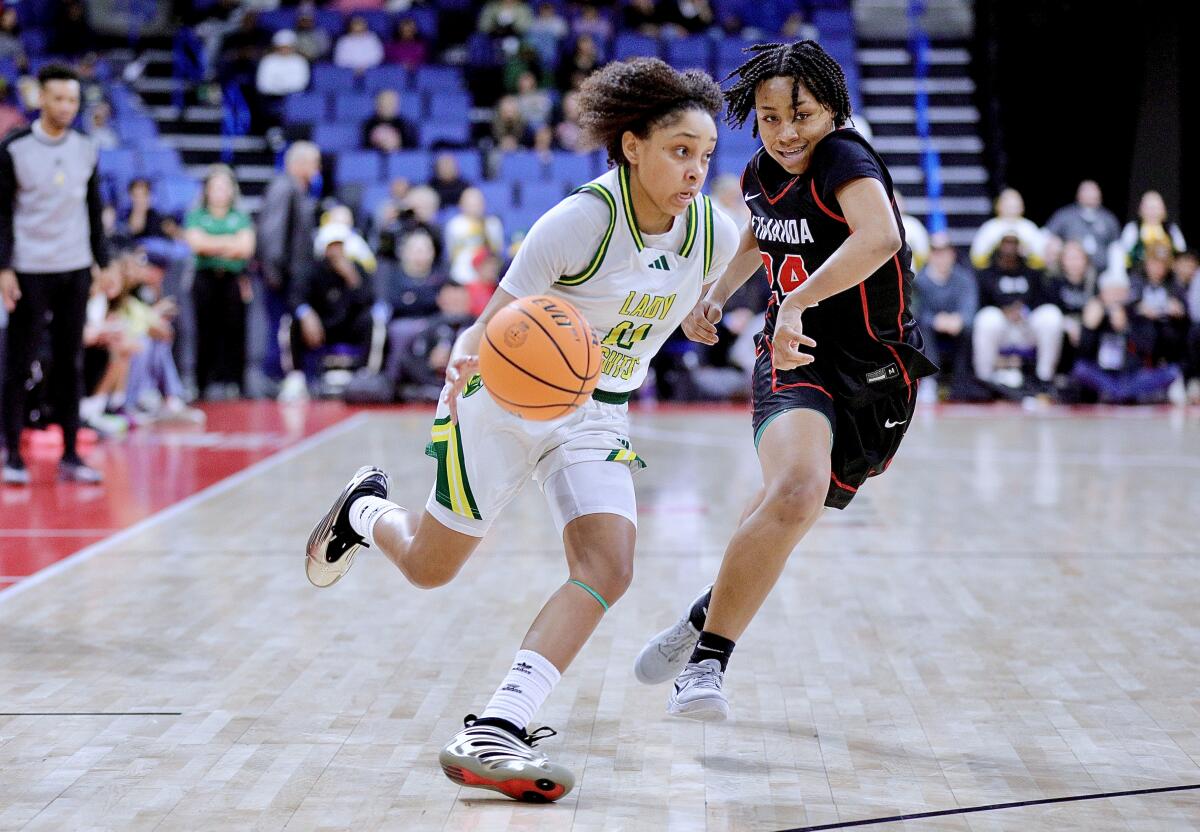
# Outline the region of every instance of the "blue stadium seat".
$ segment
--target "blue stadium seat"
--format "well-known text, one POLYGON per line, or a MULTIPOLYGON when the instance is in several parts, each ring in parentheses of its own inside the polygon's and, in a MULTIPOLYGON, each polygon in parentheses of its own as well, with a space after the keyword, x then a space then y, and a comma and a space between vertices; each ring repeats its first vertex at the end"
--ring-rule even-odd
POLYGON ((432 174, 432 157, 428 151, 420 150, 405 150, 389 154, 385 160, 386 178, 389 182, 397 178, 404 178, 415 184, 427 182, 432 174))
POLYGON ((433 92, 429 97, 429 106, 428 115, 432 120, 452 122, 459 121, 465 123, 469 122, 472 103, 469 93, 449 89, 433 92))
POLYGON ((390 198, 390 185, 386 183, 368 184, 362 191, 359 209, 359 216, 360 222, 364 222, 373 217, 380 206, 390 198))
POLYGON ((114 120, 114 127, 125 144, 140 144, 146 141, 157 141, 158 135, 157 126, 153 120, 145 116, 138 115, 119 118, 114 120))
POLYGON ((419 91, 401 91, 400 115, 416 124, 426 117, 425 94, 419 91))
POLYGON ((682 38, 670 38, 665 40, 664 49, 665 60, 673 67, 680 69, 698 68, 709 72, 712 61, 712 46, 709 38, 702 36, 694 36, 682 38))
POLYGON ((327 94, 323 91, 316 91, 292 94, 284 102, 284 119, 287 124, 309 124, 324 121, 328 116, 327 103, 327 94))
POLYGON ((101 176, 107 176, 126 183, 135 176, 135 160, 133 150, 125 148, 99 150, 98 166, 101 176))
POLYGON ((425 121, 419 125, 420 143, 425 148, 443 147, 447 146, 458 147, 464 147, 470 144, 470 126, 464 117, 464 121, 451 123, 434 120, 425 121))
POLYGON ((851 36, 854 31, 853 17, 849 9, 817 9, 812 17, 812 23, 819 30, 822 44, 828 36, 851 36))
POLYGON ((356 123, 360 124, 370 118, 374 112, 374 100, 370 94, 344 93, 334 97, 334 120, 339 123, 356 123))
POLYGON ((315 14, 314 19, 315 26, 325 31, 334 39, 344 33, 346 28, 346 21, 341 13, 334 10, 318 9, 315 14))
POLYGON ((183 174, 183 168, 179 153, 174 148, 164 147, 154 149, 142 149, 138 154, 137 169, 140 174, 151 178, 170 177, 183 174))
POLYGON ((200 183, 190 178, 184 177, 170 177, 157 181, 154 190, 154 203, 161 212, 176 216, 180 216, 196 204, 200 195, 200 183))
POLYGON ((401 16, 411 18, 416 22, 418 29, 425 38, 430 41, 436 41, 439 33, 439 21, 438 17, 439 11, 445 13, 457 9, 466 14, 472 14, 471 3, 467 0, 459 8, 449 0, 443 0, 436 4, 437 8, 427 7, 421 7, 411 8, 401 16))
POLYGON ((317 64, 312 67, 311 90, 343 94, 348 91, 356 88, 356 79, 353 71, 344 67, 340 67, 329 64, 317 64))
POLYGON ((382 154, 375 151, 365 150, 352 150, 338 152, 336 167, 336 181, 339 186, 349 183, 373 184, 381 181, 383 171, 382 154))
POLYGON ((478 150, 471 150, 449 151, 457 160, 461 175, 467 182, 476 183, 484 180, 482 158, 478 150))
POLYGON ((562 184, 557 182, 520 182, 520 207, 526 211, 544 212, 553 206, 565 196, 566 190, 562 184))
POLYGON ((393 89, 402 91, 408 87, 410 80, 409 72, 405 67, 394 65, 380 65, 369 69, 364 73, 363 80, 365 90, 372 94, 385 89, 393 89))
POLYGON ((295 29, 298 13, 295 8, 279 8, 260 12, 258 19, 258 24, 260 28, 268 32, 273 32, 284 29, 295 29))
POLYGON ((722 80, 737 67, 744 63, 748 56, 742 50, 754 43, 754 41, 733 37, 728 37, 717 41, 714 55, 715 74, 718 80, 722 80))
POLYGON ((477 186, 483 194, 488 212, 496 214, 503 220, 511 213, 515 205, 513 187, 510 182, 502 181, 480 182, 477 186))
POLYGON ((760 143, 758 139, 752 135, 748 125, 740 129, 734 129, 721 123, 718 127, 718 134, 717 155, 724 156, 733 156, 744 160, 751 154, 756 151, 760 143))
POLYGON ((552 155, 551 164, 551 174, 553 179, 560 182, 570 183, 572 188, 583 184, 594 178, 597 174, 594 156, 561 151, 557 151, 552 155))
POLYGON ((313 140, 322 151, 333 152, 358 149, 361 141, 361 125, 357 124, 325 123, 316 125, 312 135, 313 140))
POLYGON ((547 179, 548 167, 534 151, 515 151, 504 154, 501 158, 499 168, 499 178, 507 182, 522 180, 533 181, 541 181, 547 179))
POLYGON ((462 71, 459 67, 429 65, 418 68, 414 79, 416 88, 420 90, 438 92, 454 90, 461 90, 465 91, 466 87, 462 71))
POLYGON ((617 35, 614 44, 613 60, 622 60, 637 57, 659 57, 659 44, 658 39, 644 35, 626 32, 617 35))
POLYGON ((37 56, 42 56, 47 50, 48 39, 46 34, 40 29, 26 29, 20 33, 20 40, 27 56, 31 58, 37 56))

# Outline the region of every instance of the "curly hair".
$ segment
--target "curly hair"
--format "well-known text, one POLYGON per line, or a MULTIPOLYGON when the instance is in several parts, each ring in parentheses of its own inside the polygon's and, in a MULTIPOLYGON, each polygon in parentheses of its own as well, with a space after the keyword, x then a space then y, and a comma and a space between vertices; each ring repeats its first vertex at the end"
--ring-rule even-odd
POLYGON ((644 139, 655 129, 674 120, 681 112, 694 109, 707 113, 715 119, 722 109, 723 99, 720 87, 712 77, 700 70, 677 71, 657 58, 637 58, 606 65, 587 78, 581 87, 579 97, 580 119, 584 140, 589 146, 606 148, 611 163, 627 164, 621 138, 627 130, 644 139))
MULTIPOLYGON (((851 104, 844 74, 839 64, 815 41, 805 40, 789 44, 785 43, 757 44, 744 50, 752 56, 723 80, 739 79, 723 94, 728 105, 727 124, 738 129, 746 122, 755 104, 755 93, 759 84, 769 79, 777 77, 793 79, 792 102, 794 108, 799 98, 799 83, 803 83, 818 102, 832 112, 835 125, 840 128, 851 118, 851 104)), ((757 122, 752 123, 752 134, 757 136, 757 122)))

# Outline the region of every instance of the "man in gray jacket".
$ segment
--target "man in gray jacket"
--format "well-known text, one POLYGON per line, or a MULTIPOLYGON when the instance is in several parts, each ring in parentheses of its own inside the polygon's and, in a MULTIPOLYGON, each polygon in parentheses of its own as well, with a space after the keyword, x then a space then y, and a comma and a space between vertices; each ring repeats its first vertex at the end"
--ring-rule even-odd
POLYGON ((82 340, 93 267, 108 268, 109 258, 101 218, 102 207, 97 174, 98 151, 90 138, 70 128, 80 108, 80 82, 73 69, 49 63, 39 71, 41 115, 30 127, 10 133, 0 144, 0 300, 9 313, 2 399, 3 434, 6 453, 2 481, 9 485, 28 485, 31 478, 19 451, 31 368, 46 332, 49 336, 52 354, 51 391, 55 417, 62 427, 64 447, 58 476, 65 481, 99 483, 102 475, 82 462, 76 449, 82 381, 82 340), (52 317, 48 328, 45 323, 48 312, 52 317))

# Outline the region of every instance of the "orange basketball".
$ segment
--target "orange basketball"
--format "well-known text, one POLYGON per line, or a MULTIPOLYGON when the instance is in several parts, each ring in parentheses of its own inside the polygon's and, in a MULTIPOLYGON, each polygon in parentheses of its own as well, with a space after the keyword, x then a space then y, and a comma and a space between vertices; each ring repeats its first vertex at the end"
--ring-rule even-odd
POLYGON ((601 349, 586 320, 572 305, 562 300, 543 296, 531 296, 515 300, 497 312, 488 323, 479 351, 480 370, 485 388, 499 405, 515 415, 532 420, 550 420, 570 413, 586 401, 596 387, 601 365, 601 349))

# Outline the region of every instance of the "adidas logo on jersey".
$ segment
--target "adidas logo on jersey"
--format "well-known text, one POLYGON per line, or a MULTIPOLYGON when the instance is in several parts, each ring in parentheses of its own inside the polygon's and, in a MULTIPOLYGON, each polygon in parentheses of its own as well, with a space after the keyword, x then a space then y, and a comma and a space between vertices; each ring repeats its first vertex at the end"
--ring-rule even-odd
POLYGON ((666 255, 662 255, 651 263, 649 265, 650 268, 661 270, 670 270, 670 266, 668 261, 666 255))

